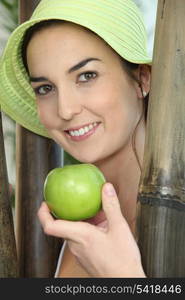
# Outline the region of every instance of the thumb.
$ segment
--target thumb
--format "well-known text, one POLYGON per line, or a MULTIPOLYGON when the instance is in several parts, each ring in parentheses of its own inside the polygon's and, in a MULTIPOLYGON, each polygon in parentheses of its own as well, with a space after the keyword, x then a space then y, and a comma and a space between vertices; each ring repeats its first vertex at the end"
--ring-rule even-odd
POLYGON ((109 230, 112 229, 113 229, 122 223, 124 219, 122 214, 119 201, 115 190, 112 184, 110 183, 106 183, 103 185, 102 192, 102 203, 103 209, 105 213, 106 217, 108 221, 109 226, 109 230))

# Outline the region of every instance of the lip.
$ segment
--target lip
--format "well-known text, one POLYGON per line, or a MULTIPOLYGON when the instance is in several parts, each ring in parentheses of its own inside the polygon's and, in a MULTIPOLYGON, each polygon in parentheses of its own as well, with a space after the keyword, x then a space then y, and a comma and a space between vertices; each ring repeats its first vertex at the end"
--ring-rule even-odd
MULTIPOLYGON (((86 139, 95 133, 100 124, 100 122, 96 122, 98 124, 89 131, 83 135, 81 136, 73 136, 69 135, 68 131, 70 131, 77 130, 86 126, 89 126, 91 124, 93 123, 89 123, 82 126, 77 127, 68 129, 64 131, 65 135, 71 140, 77 142, 78 142, 82 141, 86 139)), ((95 123, 94 121, 93 124, 94 122, 95 123)))

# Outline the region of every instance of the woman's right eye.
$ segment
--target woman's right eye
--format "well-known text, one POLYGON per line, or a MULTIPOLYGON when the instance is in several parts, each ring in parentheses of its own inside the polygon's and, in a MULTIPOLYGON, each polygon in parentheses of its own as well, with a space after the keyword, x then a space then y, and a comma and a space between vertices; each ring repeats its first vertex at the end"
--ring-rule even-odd
POLYGON ((48 93, 52 91, 52 86, 48 84, 44 85, 34 88, 35 94, 41 96, 47 95, 48 93))

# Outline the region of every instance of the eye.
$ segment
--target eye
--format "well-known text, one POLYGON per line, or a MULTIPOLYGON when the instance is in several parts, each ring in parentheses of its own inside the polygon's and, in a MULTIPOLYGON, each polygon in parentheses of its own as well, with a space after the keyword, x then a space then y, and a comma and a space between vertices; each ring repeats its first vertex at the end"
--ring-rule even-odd
POLYGON ((87 72, 80 74, 78 78, 78 82, 87 82, 97 77, 97 73, 95 72, 87 72))
POLYGON ((53 89, 51 85, 47 84, 45 85, 44 85, 34 88, 35 94, 41 96, 47 95, 48 93, 52 91, 52 89, 53 89))

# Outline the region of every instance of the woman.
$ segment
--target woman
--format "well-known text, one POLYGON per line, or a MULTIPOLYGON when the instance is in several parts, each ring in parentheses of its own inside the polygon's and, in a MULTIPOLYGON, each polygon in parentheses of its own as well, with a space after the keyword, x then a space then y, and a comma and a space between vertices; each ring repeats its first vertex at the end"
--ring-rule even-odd
POLYGON ((31 20, 18 27, 10 40, 1 62, 0 80, 2 81, 0 101, 3 110, 18 122, 29 129, 39 134, 47 136, 53 139, 69 153, 79 161, 94 164, 103 172, 107 180, 102 190, 102 198, 103 210, 95 217, 85 222, 75 222, 53 219, 45 202, 41 206, 38 215, 45 233, 66 239, 67 243, 63 249, 62 256, 56 276, 63 277, 145 277, 136 241, 137 237, 135 225, 137 204, 137 194, 142 164, 145 136, 145 120, 147 104, 147 97, 150 87, 150 61, 146 52, 146 35, 142 19, 136 6, 131 0, 96 0, 92 1, 88 0, 43 0, 34 13, 31 20))

